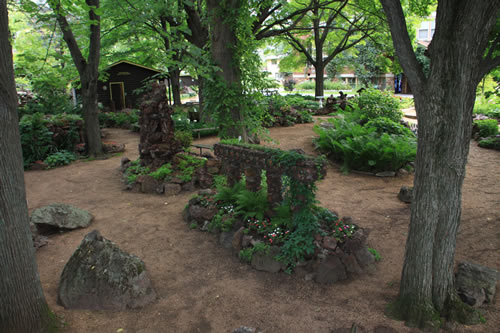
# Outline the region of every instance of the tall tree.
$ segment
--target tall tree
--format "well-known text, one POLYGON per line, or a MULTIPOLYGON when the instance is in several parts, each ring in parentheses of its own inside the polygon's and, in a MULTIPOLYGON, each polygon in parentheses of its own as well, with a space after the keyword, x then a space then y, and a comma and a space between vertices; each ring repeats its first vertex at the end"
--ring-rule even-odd
POLYGON ((28 210, 26 202, 21 148, 17 112, 17 96, 15 87, 11 45, 9 41, 8 16, 6 0, 0 0, 0 153, 2 157, 0 161, 0 265, 2 273, 0 275, 0 331, 16 333, 29 332, 48 332, 52 324, 51 314, 42 291, 37 269, 29 224, 28 210))
POLYGON ((305 55, 308 63, 314 67, 316 80, 315 91, 315 96, 323 96, 324 90, 324 74, 325 68, 337 55, 361 42, 375 32, 378 20, 377 15, 372 15, 373 10, 371 1, 338 0, 336 1, 312 0, 313 5, 310 11, 294 29, 286 31, 286 39, 295 50, 305 55))
POLYGON ((99 0, 85 0, 85 6, 88 12, 90 28, 90 34, 88 47, 88 56, 86 60, 84 57, 69 23, 65 15, 66 12, 62 5, 61 0, 49 0, 48 3, 53 10, 62 33, 80 77, 82 99, 83 115, 85 123, 85 133, 87 153, 91 156, 101 156, 103 151, 100 133, 98 114, 97 96, 97 85, 99 74, 98 70, 100 58, 100 17, 97 12, 99 8, 99 0))
POLYGON ((392 0, 381 0, 390 28, 397 55, 412 88, 419 126, 418 147, 414 185, 414 200, 411 211, 411 219, 399 294, 396 306, 403 319, 422 328, 432 322, 434 318, 445 317, 466 323, 472 312, 467 313, 467 307, 458 299, 454 286, 454 259, 457 233, 460 224, 461 210, 461 193, 471 136, 472 114, 476 93, 476 88, 482 77, 500 64, 500 31, 499 26, 500 0, 438 0, 435 33, 428 49, 430 60, 430 74, 426 76, 413 51, 400 1, 392 0))

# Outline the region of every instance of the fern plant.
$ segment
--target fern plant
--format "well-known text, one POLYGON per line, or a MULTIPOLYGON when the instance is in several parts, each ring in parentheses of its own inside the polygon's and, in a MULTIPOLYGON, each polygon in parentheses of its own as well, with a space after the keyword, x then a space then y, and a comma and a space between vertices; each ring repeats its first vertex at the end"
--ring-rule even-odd
POLYGON ((236 194, 236 213, 241 216, 245 219, 249 217, 254 217, 260 219, 264 218, 264 213, 268 208, 267 193, 262 189, 256 192, 253 192, 245 189, 236 194))

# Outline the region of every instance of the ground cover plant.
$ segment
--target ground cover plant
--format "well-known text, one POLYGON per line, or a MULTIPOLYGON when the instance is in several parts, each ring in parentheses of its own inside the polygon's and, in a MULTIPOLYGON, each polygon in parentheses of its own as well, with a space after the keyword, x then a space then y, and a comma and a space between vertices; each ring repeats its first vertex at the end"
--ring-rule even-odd
POLYGON ((405 167, 416 158, 416 137, 411 130, 400 123, 402 116, 399 107, 398 101, 386 93, 368 89, 353 101, 352 111, 341 113, 334 119, 328 120, 333 126, 315 126, 314 130, 318 137, 313 140, 317 148, 329 156, 332 160, 342 163, 345 170, 351 169, 370 172, 395 171, 405 167))
POLYGON ((490 137, 479 141, 478 146, 479 144, 479 147, 491 149, 498 150, 500 151, 500 137, 496 136, 497 137, 490 137))

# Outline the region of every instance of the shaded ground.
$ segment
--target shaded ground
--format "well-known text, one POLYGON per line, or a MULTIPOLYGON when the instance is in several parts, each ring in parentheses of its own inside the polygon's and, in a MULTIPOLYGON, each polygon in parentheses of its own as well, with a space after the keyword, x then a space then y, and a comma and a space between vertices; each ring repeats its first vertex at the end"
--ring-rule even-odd
MULTIPOLYGON (((338 328, 348 328, 354 321, 370 332, 378 325, 393 327, 397 332, 418 332, 384 316, 384 308, 397 294, 409 219, 409 206, 399 201, 396 196, 401 185, 412 185, 413 176, 383 179, 353 173, 346 175, 341 173, 338 166, 330 165, 326 179, 319 183, 318 197, 323 206, 352 217, 360 226, 372 228, 367 245, 378 250, 384 259, 378 263, 376 273, 346 284, 324 286, 281 273, 273 274, 256 271, 219 246, 213 235, 191 230, 181 217, 182 210, 194 192, 170 197, 123 192, 118 171, 120 160, 118 156, 106 160, 75 163, 69 166, 47 171, 31 171, 25 173, 29 210, 55 202, 67 203, 91 211, 96 218, 91 228, 51 236, 48 246, 41 248, 37 253, 41 281, 50 307, 67 322, 66 332, 115 332, 122 327, 124 332, 229 332, 242 325, 261 328, 264 332, 330 332, 338 328), (93 229, 99 229, 103 236, 114 241, 123 249, 138 256, 144 260, 159 297, 155 303, 141 310, 118 312, 67 310, 56 304, 58 279, 65 264, 84 236, 93 229)), ((471 150, 464 188, 462 222, 457 245, 457 261, 467 260, 499 269, 500 257, 500 156, 498 152, 479 148, 471 141, 471 150)), ((271 136, 280 141, 279 148, 300 148, 311 154, 312 124, 270 130, 271 136)), ((486 309, 487 324, 460 328, 453 332, 497 332, 500 325, 500 301, 486 309)), ((125 156, 137 158, 138 135, 124 130, 108 130, 110 140, 127 144, 125 156)), ((214 142, 215 137, 196 141, 205 143, 214 142)))

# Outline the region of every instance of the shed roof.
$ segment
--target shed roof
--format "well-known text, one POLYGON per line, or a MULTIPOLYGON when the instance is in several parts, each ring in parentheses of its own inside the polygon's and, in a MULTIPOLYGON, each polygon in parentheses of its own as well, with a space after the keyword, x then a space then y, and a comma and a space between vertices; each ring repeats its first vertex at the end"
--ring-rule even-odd
POLYGON ((149 67, 142 65, 126 60, 120 60, 106 67, 105 69, 108 69, 117 65, 124 63, 139 67, 149 70, 159 73, 162 73, 163 71, 149 67))

